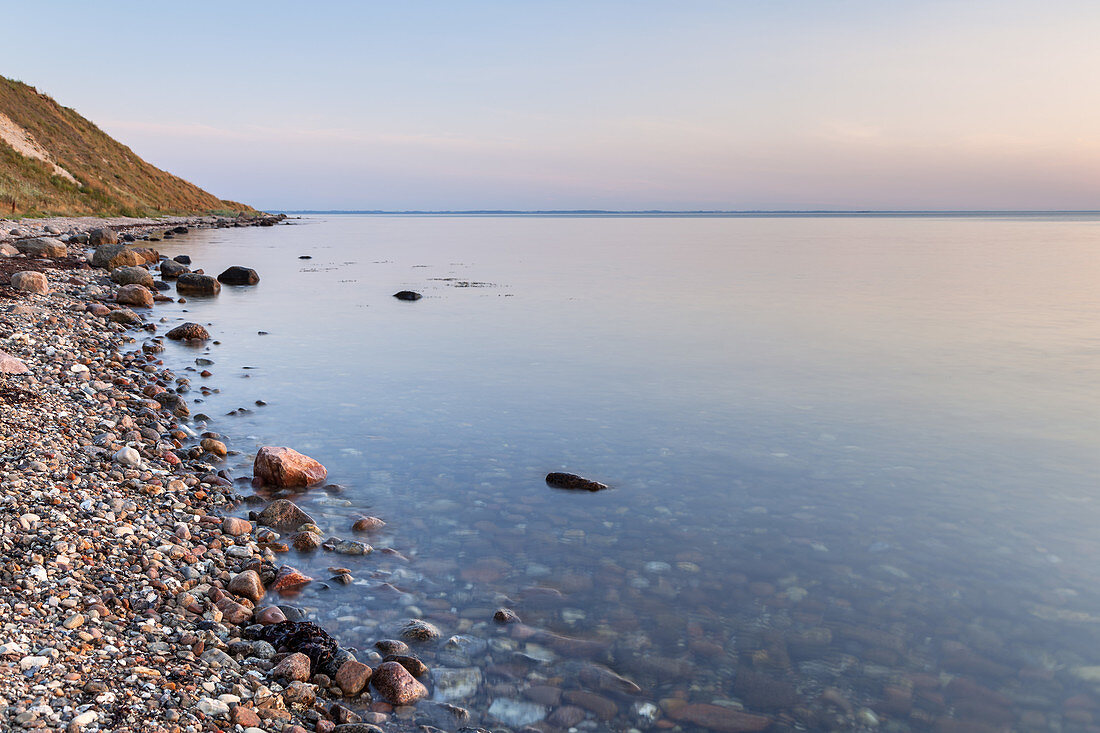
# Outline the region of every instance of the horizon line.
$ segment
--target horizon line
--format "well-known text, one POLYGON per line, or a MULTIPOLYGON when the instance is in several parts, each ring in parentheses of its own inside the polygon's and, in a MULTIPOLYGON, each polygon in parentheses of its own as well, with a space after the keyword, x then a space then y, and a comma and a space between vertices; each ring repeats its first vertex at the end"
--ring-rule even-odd
POLYGON ((398 210, 382 209, 269 209, 270 213, 293 214, 367 214, 390 215, 715 215, 738 216, 799 215, 913 215, 928 214, 951 215, 1005 215, 1100 214, 1100 209, 745 209, 741 210, 707 209, 475 209, 423 209, 398 210))

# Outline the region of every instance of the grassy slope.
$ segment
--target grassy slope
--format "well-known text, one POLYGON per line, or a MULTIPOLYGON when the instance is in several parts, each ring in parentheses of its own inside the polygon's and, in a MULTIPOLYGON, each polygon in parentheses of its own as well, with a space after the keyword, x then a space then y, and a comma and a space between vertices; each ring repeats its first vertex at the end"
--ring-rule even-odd
POLYGON ((127 215, 136 216, 209 212, 255 212, 245 205, 219 199, 188 182, 150 165, 71 109, 62 107, 49 97, 22 83, 0 76, 0 110, 29 133, 67 170, 83 185, 78 185, 53 174, 47 164, 20 155, 0 141, 0 217, 16 215, 127 215))

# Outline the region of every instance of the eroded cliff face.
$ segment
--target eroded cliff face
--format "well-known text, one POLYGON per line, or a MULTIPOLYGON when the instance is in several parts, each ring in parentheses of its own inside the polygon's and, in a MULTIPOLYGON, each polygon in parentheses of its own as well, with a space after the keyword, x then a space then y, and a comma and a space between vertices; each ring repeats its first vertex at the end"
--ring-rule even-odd
POLYGON ((48 96, 23 83, 0 77, 0 216, 55 215, 128 215, 255 212, 251 207, 220 199, 192 184, 151 165, 73 110, 62 106, 48 96))

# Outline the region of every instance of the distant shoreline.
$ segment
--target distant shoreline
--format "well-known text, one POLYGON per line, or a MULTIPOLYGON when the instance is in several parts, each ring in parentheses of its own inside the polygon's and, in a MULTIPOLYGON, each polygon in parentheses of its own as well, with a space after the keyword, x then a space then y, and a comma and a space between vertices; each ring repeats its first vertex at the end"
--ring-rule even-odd
POLYGON ((955 218, 978 217, 1099 216, 1100 210, 601 210, 597 209, 561 210, 298 210, 270 209, 270 213, 292 215, 351 215, 410 216, 519 216, 542 217, 562 216, 579 217, 710 217, 720 218, 875 217, 891 218, 914 217, 950 217, 955 218))

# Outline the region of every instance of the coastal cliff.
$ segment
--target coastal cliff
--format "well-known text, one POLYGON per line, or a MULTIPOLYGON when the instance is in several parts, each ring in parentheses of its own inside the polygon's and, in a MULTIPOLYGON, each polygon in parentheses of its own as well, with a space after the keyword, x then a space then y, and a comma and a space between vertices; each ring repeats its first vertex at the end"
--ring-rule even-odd
POLYGON ((151 165, 73 110, 63 106, 29 85, 0 76, 0 217, 45 216, 115 215, 126 216, 177 215, 208 213, 258 213, 247 205, 221 199, 180 178, 151 165))

